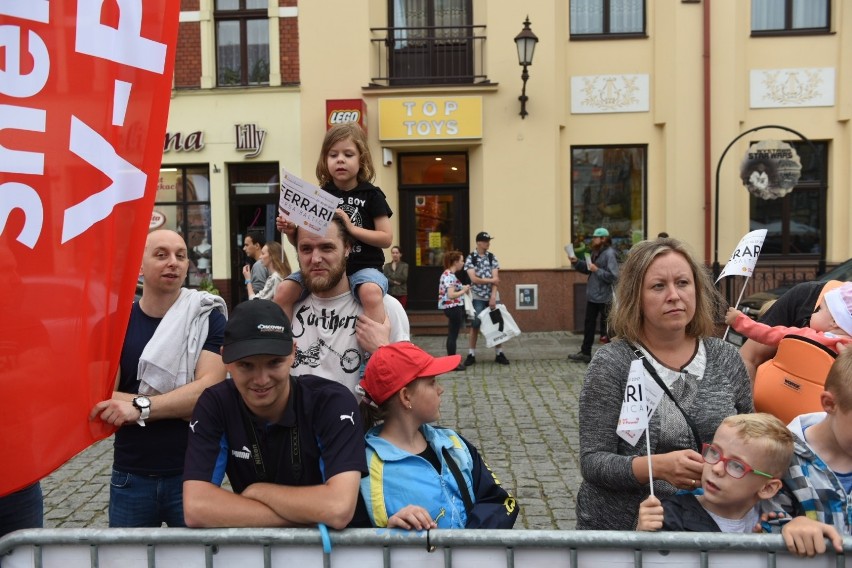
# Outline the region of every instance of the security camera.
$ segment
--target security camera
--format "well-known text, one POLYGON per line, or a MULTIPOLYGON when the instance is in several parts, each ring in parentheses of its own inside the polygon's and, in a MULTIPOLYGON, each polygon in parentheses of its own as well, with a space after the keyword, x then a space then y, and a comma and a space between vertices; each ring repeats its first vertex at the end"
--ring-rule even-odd
POLYGON ((388 166, 392 165, 393 159, 393 151, 389 148, 382 148, 382 162, 384 166, 388 166))

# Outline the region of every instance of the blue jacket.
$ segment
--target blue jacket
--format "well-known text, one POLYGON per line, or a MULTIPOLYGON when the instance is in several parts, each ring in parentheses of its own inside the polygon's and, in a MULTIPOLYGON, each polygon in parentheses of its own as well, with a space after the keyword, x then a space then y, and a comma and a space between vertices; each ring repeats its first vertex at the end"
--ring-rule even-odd
POLYGON ((441 462, 441 474, 426 459, 402 450, 380 437, 381 425, 371 429, 366 436, 366 452, 369 475, 361 480, 361 493, 371 521, 375 527, 387 527, 388 518, 409 504, 423 506, 441 528, 511 528, 514 524, 518 511, 515 499, 503 489, 473 446, 452 430, 423 425, 421 431, 441 462), (458 466, 474 505, 467 512, 462 494, 442 452, 444 447, 458 466))

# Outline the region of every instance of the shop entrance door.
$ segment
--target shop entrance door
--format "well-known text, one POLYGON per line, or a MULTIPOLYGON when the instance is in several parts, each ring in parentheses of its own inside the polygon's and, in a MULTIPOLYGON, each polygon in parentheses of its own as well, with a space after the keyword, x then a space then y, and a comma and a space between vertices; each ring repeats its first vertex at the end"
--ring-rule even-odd
POLYGON ((468 238, 469 232, 468 209, 467 156, 463 153, 450 154, 413 154, 400 156, 400 243, 404 259, 409 265, 408 294, 408 309, 413 310, 437 310, 439 277, 443 271, 443 257, 446 252, 458 249, 464 254, 468 252, 468 238))
POLYGON ((274 239, 280 241, 281 237, 275 228, 279 188, 277 164, 238 164, 229 166, 230 192, 230 258, 231 292, 230 304, 233 308, 239 303, 248 299, 242 269, 245 264, 252 262, 243 251, 245 235, 256 231, 264 235, 266 241, 274 239))

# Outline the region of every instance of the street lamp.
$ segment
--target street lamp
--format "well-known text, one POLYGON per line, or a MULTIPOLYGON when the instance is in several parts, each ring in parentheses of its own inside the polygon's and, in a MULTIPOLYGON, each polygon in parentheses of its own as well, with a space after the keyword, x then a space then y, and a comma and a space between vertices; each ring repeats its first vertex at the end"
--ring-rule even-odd
POLYGON ((524 26, 520 33, 514 39, 518 53, 519 65, 524 66, 521 77, 523 82, 522 93, 519 99, 521 103, 521 107, 520 116, 524 119, 527 114, 525 106, 528 99, 525 93, 526 83, 529 78, 527 67, 532 65, 535 46, 538 41, 537 37, 530 28, 530 23, 528 15, 524 22, 524 26))

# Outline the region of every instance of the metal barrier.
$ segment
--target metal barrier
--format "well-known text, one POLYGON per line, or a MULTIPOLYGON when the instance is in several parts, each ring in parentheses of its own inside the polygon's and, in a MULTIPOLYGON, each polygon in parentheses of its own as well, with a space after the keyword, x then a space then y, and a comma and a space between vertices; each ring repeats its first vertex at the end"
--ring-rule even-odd
POLYGON ((522 568, 635 567, 677 566, 754 568, 844 567, 846 553, 852 552, 852 537, 844 538, 844 555, 832 551, 813 558, 794 557, 787 552, 780 535, 663 532, 655 533, 601 531, 475 530, 439 530, 420 532, 380 529, 354 529, 330 533, 331 546, 324 550, 322 533, 315 529, 162 529, 36 529, 15 532, 0 539, 0 564, 4 568, 102 568, 135 568, 220 568, 323 567, 370 568, 383 567, 428 568, 491 567, 522 568))

